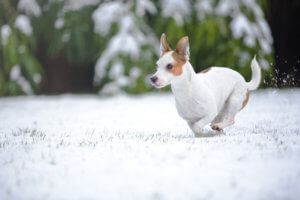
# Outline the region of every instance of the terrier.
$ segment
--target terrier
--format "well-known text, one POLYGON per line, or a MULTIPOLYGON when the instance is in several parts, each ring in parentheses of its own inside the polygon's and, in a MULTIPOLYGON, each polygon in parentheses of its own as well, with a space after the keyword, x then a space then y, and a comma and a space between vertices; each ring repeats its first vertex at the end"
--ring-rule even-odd
POLYGON ((196 136, 201 136, 203 133, 203 127, 209 123, 212 129, 221 132, 224 128, 234 124, 235 115, 246 106, 249 98, 249 91, 257 89, 260 83, 261 77, 261 70, 257 62, 255 56, 251 63, 252 77, 250 82, 246 82, 242 75, 232 69, 221 67, 210 67, 196 74, 189 60, 189 41, 187 36, 180 39, 174 52, 167 43, 165 34, 162 34, 160 44, 160 57, 157 62, 157 72, 150 78, 153 85, 158 88, 164 87, 170 84, 172 92, 175 96, 177 113, 185 120, 196 136))

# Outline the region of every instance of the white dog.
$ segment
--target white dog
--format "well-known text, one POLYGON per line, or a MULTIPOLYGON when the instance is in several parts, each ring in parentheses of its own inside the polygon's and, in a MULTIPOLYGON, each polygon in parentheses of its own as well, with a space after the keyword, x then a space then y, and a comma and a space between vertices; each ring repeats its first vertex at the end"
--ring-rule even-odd
POLYGON ((255 90, 259 85, 261 78, 261 71, 255 57, 251 62, 252 78, 250 82, 246 82, 244 78, 237 72, 228 68, 218 67, 211 67, 206 69, 201 72, 196 74, 189 61, 189 44, 188 37, 183 37, 178 43, 174 52, 170 47, 166 41, 165 33, 161 35, 160 57, 157 63, 157 72, 151 78, 152 83, 156 88, 161 88, 171 84, 171 88, 176 100, 176 106, 178 113, 188 124, 196 136, 203 134, 202 130, 205 125, 211 123, 211 128, 215 130, 220 131, 224 128, 233 124, 235 115, 247 104, 249 97, 249 90, 255 90))

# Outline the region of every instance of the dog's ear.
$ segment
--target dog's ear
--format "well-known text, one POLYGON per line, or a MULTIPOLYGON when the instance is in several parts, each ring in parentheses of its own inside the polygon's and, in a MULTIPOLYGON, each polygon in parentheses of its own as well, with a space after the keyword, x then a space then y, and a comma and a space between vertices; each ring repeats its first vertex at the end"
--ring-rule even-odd
POLYGON ((160 44, 160 56, 161 56, 165 53, 169 51, 173 51, 172 50, 168 44, 166 40, 166 37, 164 33, 161 35, 160 44))
POLYGON ((189 40, 187 36, 186 36, 182 38, 181 38, 179 42, 177 44, 175 51, 176 56, 182 60, 188 60, 190 55, 189 50, 189 40))

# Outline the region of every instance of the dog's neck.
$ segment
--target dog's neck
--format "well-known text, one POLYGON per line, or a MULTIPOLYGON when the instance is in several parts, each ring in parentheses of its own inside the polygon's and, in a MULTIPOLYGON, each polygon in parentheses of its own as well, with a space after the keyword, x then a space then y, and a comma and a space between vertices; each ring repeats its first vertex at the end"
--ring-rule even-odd
POLYGON ((171 88, 174 95, 177 100, 180 99, 184 99, 188 98, 190 93, 191 93, 190 88, 192 80, 193 82, 194 77, 196 74, 192 66, 189 62, 185 62, 187 63, 183 66, 183 73, 177 78, 171 82, 171 88))

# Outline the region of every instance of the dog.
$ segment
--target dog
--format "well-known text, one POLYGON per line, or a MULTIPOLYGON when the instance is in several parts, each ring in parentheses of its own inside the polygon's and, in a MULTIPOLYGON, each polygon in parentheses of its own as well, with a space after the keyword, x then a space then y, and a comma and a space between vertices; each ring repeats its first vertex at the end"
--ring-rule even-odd
POLYGON ((193 68, 189 61, 189 40, 187 36, 180 39, 174 52, 170 47, 166 40, 165 34, 162 34, 160 42, 160 57, 157 62, 157 71, 150 79, 151 83, 157 88, 161 88, 171 84, 171 90, 175 97, 177 112, 187 123, 196 136, 203 136, 203 127, 210 123, 211 128, 216 131, 222 131, 224 128, 234 124, 235 115, 246 106, 249 99, 249 91, 257 89, 260 83, 261 77, 261 70, 256 60, 255 56, 251 63, 252 77, 250 82, 246 82, 242 75, 232 69, 221 67, 212 67, 205 69, 199 73, 195 73, 193 68))

